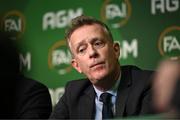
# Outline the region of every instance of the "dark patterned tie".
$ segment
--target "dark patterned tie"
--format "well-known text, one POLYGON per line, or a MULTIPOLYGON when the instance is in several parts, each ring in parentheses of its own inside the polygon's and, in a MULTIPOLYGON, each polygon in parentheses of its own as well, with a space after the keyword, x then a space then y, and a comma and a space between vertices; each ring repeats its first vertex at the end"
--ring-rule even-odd
POLYGON ((112 94, 108 93, 102 93, 100 96, 100 101, 103 102, 102 117, 102 119, 108 119, 113 118, 112 106, 111 99, 112 94))

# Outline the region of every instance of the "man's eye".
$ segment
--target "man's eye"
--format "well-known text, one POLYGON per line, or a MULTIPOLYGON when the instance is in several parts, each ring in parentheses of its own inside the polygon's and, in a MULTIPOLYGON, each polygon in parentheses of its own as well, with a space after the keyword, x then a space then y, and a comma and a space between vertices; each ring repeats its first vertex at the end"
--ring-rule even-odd
POLYGON ((102 41, 96 41, 94 44, 95 47, 103 47, 104 46, 104 42, 102 41))
POLYGON ((79 51, 81 54, 84 50, 85 49, 79 49, 79 51))
POLYGON ((83 53, 84 53, 86 48, 85 47, 81 47, 78 49, 78 53, 82 54, 83 53))

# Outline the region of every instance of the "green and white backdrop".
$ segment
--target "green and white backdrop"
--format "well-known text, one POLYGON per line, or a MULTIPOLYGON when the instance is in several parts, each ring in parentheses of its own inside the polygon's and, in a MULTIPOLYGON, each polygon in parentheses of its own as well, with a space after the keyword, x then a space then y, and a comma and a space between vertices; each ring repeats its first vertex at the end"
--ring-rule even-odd
POLYGON ((64 33, 71 19, 82 14, 94 17, 106 23, 110 27, 115 41, 119 41, 121 48, 121 55, 119 60, 122 65, 131 64, 139 66, 141 68, 154 70, 161 59, 165 57, 176 59, 180 57, 180 0, 0 0, 0 28, 7 32, 11 32, 16 33, 10 37, 11 39, 17 42, 20 48, 20 52, 19 56, 21 61, 21 68, 25 75, 39 81, 48 87, 52 98, 53 104, 55 104, 64 91, 64 87, 67 81, 85 77, 72 68, 70 64, 71 56, 69 50, 67 49, 64 37, 64 33))

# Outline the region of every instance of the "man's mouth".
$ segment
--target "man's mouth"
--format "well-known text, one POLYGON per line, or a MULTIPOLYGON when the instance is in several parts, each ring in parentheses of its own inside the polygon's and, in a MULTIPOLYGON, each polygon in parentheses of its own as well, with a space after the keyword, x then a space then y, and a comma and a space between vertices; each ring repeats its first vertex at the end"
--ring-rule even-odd
POLYGON ((104 62, 100 62, 96 63, 90 66, 90 68, 96 67, 100 66, 104 64, 104 62))

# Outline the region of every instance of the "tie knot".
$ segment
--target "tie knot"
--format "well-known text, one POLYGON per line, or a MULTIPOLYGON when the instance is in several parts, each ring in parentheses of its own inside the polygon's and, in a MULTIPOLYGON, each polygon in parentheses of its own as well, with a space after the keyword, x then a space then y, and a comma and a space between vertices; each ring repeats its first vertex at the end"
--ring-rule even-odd
POLYGON ((100 96, 100 101, 104 103, 105 104, 109 104, 110 103, 112 94, 105 92, 106 93, 102 93, 100 96))

